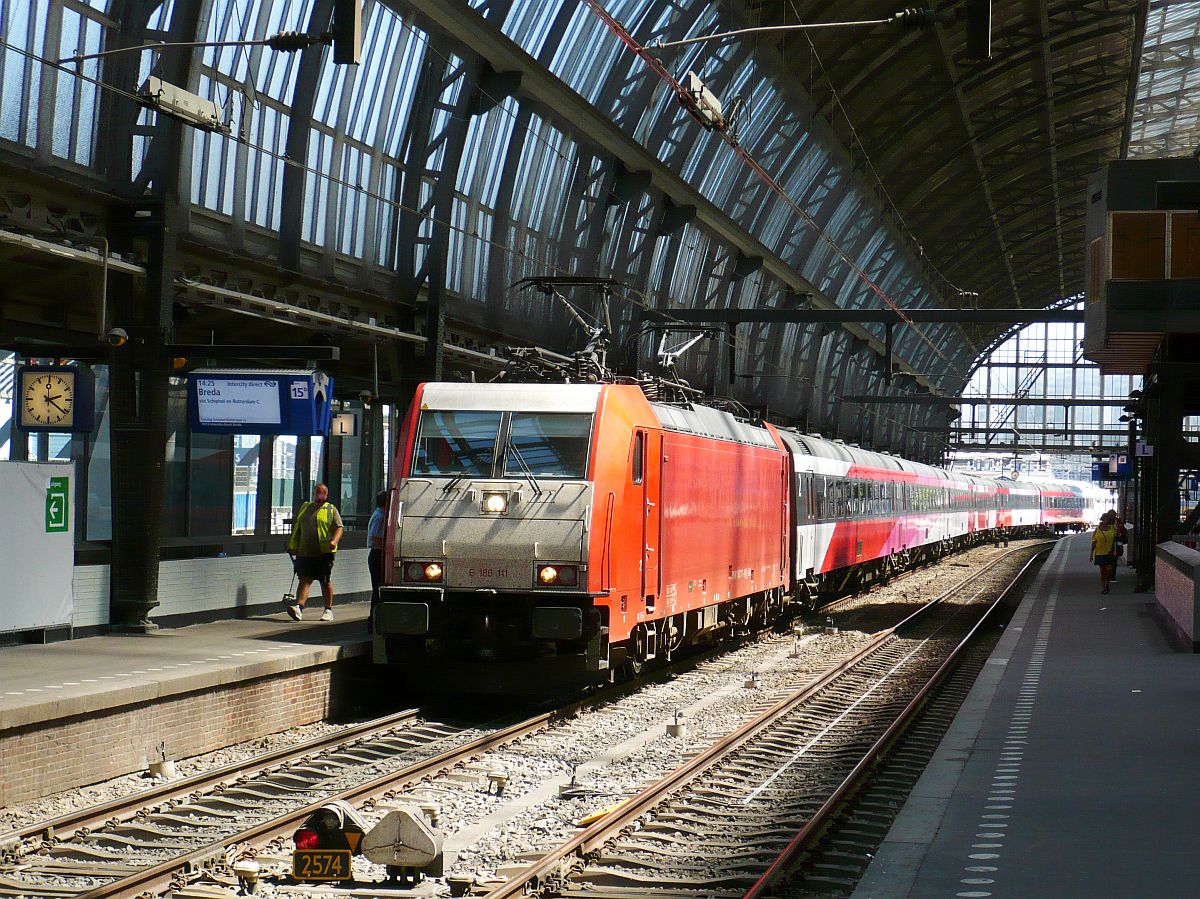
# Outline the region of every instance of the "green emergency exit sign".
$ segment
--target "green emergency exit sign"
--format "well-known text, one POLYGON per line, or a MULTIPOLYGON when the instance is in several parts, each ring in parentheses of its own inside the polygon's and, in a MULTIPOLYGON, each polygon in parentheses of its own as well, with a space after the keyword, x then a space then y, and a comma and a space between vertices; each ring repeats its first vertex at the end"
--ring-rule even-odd
POLYGON ((45 509, 46 533, 69 531, 69 477, 54 477, 49 479, 46 496, 45 509))

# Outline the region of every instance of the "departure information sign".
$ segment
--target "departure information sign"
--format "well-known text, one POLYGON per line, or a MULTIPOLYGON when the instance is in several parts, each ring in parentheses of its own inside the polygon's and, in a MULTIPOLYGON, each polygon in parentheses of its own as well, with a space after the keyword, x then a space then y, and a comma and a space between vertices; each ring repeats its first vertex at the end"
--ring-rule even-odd
POLYGON ((320 370, 227 370, 209 369, 193 371, 188 377, 188 403, 189 425, 194 433, 318 436, 330 434, 334 380, 320 370))
POLYGON ((196 408, 199 422, 204 425, 263 425, 277 427, 281 425, 280 380, 270 378, 217 377, 201 377, 196 379, 196 408))
POLYGON ((1106 457, 1094 457, 1092 464, 1092 482, 1101 482, 1128 480, 1132 474, 1132 467, 1129 454, 1124 453, 1119 454, 1111 454, 1106 457))

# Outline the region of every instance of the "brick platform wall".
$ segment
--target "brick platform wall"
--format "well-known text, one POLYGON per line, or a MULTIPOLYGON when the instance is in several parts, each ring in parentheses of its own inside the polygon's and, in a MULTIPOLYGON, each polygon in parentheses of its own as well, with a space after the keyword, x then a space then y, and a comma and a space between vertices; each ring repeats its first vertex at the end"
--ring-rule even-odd
POLYGON ((167 758, 176 760, 324 719, 341 703, 344 664, 323 666, 281 676, 268 677, 124 708, 96 716, 82 716, 0 733, 0 807, 142 770, 156 758, 159 742, 165 743, 167 758))
POLYGON ((1193 549, 1174 542, 1166 542, 1156 546, 1155 561, 1155 592, 1158 605, 1173 624, 1184 644, 1189 645, 1195 651, 1200 651, 1200 636, 1197 625, 1200 618, 1200 605, 1198 601, 1200 573, 1200 553, 1193 549))

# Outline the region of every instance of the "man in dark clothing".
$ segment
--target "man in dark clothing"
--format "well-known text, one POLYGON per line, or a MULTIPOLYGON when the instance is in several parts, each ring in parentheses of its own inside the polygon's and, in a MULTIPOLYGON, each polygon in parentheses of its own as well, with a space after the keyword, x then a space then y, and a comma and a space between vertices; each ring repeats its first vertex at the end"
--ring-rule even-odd
POLYGON ((369 548, 368 559, 368 567, 372 583, 371 614, 368 620, 368 633, 373 632, 373 622, 375 607, 379 600, 379 588, 382 576, 387 520, 387 511, 388 491, 381 491, 376 497, 376 507, 369 521, 367 532, 369 548))

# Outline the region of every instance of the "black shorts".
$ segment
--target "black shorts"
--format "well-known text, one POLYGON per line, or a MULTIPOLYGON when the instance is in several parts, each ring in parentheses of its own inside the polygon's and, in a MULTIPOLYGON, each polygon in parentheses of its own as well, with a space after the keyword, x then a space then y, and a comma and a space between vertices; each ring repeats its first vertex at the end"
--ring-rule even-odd
POLYGON ((1114 566, 1118 558, 1114 555, 1096 555, 1094 558, 1094 564, 1098 566, 1114 566))
POLYGON ((294 562, 294 570, 297 577, 317 581, 323 584, 327 584, 331 578, 331 574, 335 559, 335 554, 329 553, 316 556, 297 556, 294 562))

